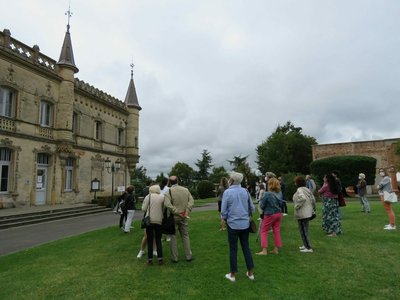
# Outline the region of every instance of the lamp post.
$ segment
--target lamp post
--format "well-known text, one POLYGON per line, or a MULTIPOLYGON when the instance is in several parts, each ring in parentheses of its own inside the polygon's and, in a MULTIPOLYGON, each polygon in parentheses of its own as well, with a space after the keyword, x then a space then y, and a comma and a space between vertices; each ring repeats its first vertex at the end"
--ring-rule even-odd
POLYGON ((114 203, 114 173, 118 171, 120 169, 121 165, 121 163, 119 159, 116 160, 115 163, 112 163, 110 159, 107 156, 107 159, 105 161, 105 166, 109 174, 112 174, 112 193, 111 198, 112 196, 112 200, 114 203))

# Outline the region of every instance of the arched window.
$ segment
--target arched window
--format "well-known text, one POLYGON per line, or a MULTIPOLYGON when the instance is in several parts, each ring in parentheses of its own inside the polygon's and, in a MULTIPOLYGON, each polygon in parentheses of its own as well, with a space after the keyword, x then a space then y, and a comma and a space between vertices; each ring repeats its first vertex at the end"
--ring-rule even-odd
POLYGON ((7 148, 0 148, 0 192, 8 192, 9 188, 10 174, 11 152, 11 150, 7 148))
POLYGON ((14 110, 15 112, 15 92, 12 90, 4 87, 0 87, 0 116, 9 117, 14 117, 15 115, 14 110))

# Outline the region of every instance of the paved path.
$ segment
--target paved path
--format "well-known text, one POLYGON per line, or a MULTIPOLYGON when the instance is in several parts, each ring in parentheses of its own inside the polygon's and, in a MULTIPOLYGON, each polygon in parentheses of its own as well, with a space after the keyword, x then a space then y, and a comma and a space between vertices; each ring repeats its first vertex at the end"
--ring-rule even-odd
MULTIPOLYGON (((114 214, 110 209, 110 212, 59 220, 43 223, 5 229, 0 231, 0 256, 23 250, 35 246, 67 237, 81 234, 86 232, 108 227, 113 226, 117 226, 119 221, 119 215, 114 214)), ((217 210, 216 202, 202 207, 195 207, 193 211, 217 210)), ((143 215, 140 210, 135 212, 134 219, 135 220, 141 219, 143 215)))

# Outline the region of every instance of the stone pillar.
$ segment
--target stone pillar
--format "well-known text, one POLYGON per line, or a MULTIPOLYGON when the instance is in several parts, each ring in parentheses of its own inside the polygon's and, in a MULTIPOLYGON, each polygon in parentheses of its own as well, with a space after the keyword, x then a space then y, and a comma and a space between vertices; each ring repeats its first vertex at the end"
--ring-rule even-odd
POLYGON ((393 193, 394 191, 398 196, 399 194, 398 184, 397 181, 396 170, 394 166, 391 166, 388 170, 388 174, 391 180, 391 185, 393 193))

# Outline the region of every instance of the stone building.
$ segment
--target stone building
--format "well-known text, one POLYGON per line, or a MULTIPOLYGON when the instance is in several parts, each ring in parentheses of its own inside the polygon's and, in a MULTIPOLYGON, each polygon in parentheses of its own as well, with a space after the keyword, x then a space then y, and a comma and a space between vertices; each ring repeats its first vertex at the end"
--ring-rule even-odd
POLYGON ((99 180, 97 196, 106 196, 124 188, 130 181, 130 173, 136 166, 139 159, 138 150, 139 112, 141 108, 138 103, 132 72, 126 97, 124 102, 117 99, 75 77, 78 69, 75 64, 69 28, 68 24, 59 60, 56 61, 42 53, 37 45, 30 47, 12 37, 9 30, 0 31, 0 208, 12 207, 22 205, 33 205, 88 202, 92 199, 91 184, 94 179, 99 180))
MULTIPOLYGON (((394 166, 398 169, 400 168, 400 156, 395 154, 397 145, 400 138, 396 139, 390 139, 367 141, 350 142, 344 143, 323 144, 313 145, 312 148, 312 152, 313 160, 329 157, 343 155, 362 155, 372 157, 377 160, 377 174, 379 168, 386 168, 394 166)), ((380 181, 379 176, 376 176, 376 182, 380 181)))

